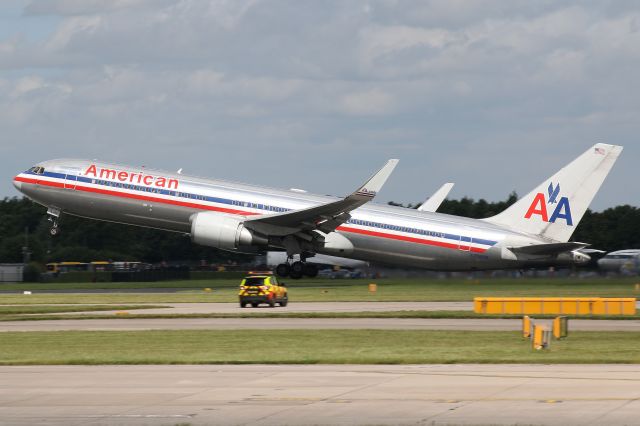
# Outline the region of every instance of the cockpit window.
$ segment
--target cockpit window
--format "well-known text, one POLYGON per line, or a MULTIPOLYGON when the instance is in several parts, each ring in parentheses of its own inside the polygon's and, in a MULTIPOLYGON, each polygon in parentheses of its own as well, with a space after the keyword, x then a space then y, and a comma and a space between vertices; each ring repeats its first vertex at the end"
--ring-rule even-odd
POLYGON ((40 175, 44 174, 45 169, 43 168, 45 167, 38 166, 34 166, 28 170, 28 172, 40 175))

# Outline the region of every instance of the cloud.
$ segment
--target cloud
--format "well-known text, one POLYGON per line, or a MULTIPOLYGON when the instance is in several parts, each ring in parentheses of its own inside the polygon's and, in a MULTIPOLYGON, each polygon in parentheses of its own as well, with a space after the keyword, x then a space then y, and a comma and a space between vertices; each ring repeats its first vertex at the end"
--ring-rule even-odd
POLYGON ((393 111, 393 98, 388 94, 378 89, 372 89, 362 92, 352 93, 344 96, 341 100, 340 109, 350 115, 384 115, 393 111))
MULTIPOLYGON (((457 192, 499 200, 513 189, 523 192, 598 140, 628 145, 614 184, 635 178, 634 166, 623 160, 633 156, 639 130, 640 93, 636 82, 640 59, 640 9, 634 2, 474 1, 377 1, 351 2, 144 0, 33 0, 10 27, 37 30, 38 38, 24 30, 6 31, 0 37, 0 159, 0 194, 14 194, 9 178, 15 169, 49 157, 79 156, 173 168, 176 163, 199 174, 279 186, 299 186, 322 193, 344 193, 346 182, 358 182, 388 157, 401 157, 402 163, 384 196, 397 201, 418 201, 445 179, 457 181, 457 192)), ((638 199, 640 188, 624 193, 608 190, 597 203, 601 206, 638 199)))

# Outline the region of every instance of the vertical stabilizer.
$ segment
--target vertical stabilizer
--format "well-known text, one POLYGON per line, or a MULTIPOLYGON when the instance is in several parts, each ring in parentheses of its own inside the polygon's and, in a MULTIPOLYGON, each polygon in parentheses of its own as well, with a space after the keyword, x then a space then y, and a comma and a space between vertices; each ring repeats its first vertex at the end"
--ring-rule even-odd
POLYGON ((541 236, 553 241, 564 242, 568 241, 623 149, 620 145, 596 144, 575 160, 541 184, 529 194, 501 213, 485 220, 495 224, 506 226, 515 230, 541 236))

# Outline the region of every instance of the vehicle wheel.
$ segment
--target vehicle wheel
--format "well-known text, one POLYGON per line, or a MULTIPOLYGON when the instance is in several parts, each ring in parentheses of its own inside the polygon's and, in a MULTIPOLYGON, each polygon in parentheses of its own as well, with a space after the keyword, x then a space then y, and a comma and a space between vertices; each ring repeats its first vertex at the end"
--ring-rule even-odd
POLYGON ((317 265, 310 263, 306 263, 304 267, 304 275, 312 278, 317 276, 318 274, 318 269, 317 265))
POLYGON ((288 298, 284 298, 280 303, 279 301, 280 306, 282 307, 286 307, 288 303, 288 298))
POLYGON ((303 278, 302 277, 302 273, 298 273, 291 271, 290 274, 290 278, 298 280, 297 279, 303 278))
POLYGON ((275 307, 275 298, 271 298, 273 299, 270 299, 268 303, 271 308, 275 307))
POLYGON ((255 308, 259 306, 259 303, 254 302, 250 304, 253 305, 251 306, 255 308))
POLYGON ((293 274, 300 275, 301 277, 304 273, 305 269, 305 263, 304 263, 300 261, 297 261, 291 264, 290 275, 293 276, 293 274))
POLYGON ((281 277, 285 277, 289 276, 291 268, 290 268, 289 264, 285 263, 284 263, 277 265, 277 266, 275 270, 276 275, 280 276, 281 277))
POLYGON ((240 302, 240 306, 241 308, 245 308, 246 306, 246 302, 240 302))

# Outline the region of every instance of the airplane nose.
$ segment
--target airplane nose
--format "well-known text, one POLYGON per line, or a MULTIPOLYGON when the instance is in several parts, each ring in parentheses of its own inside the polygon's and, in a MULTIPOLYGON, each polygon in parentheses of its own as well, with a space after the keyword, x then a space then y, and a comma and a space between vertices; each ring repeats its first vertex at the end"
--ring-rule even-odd
POLYGON ((16 180, 17 176, 13 181, 13 184, 17 190, 21 191, 21 187, 22 183, 20 181, 16 180))

